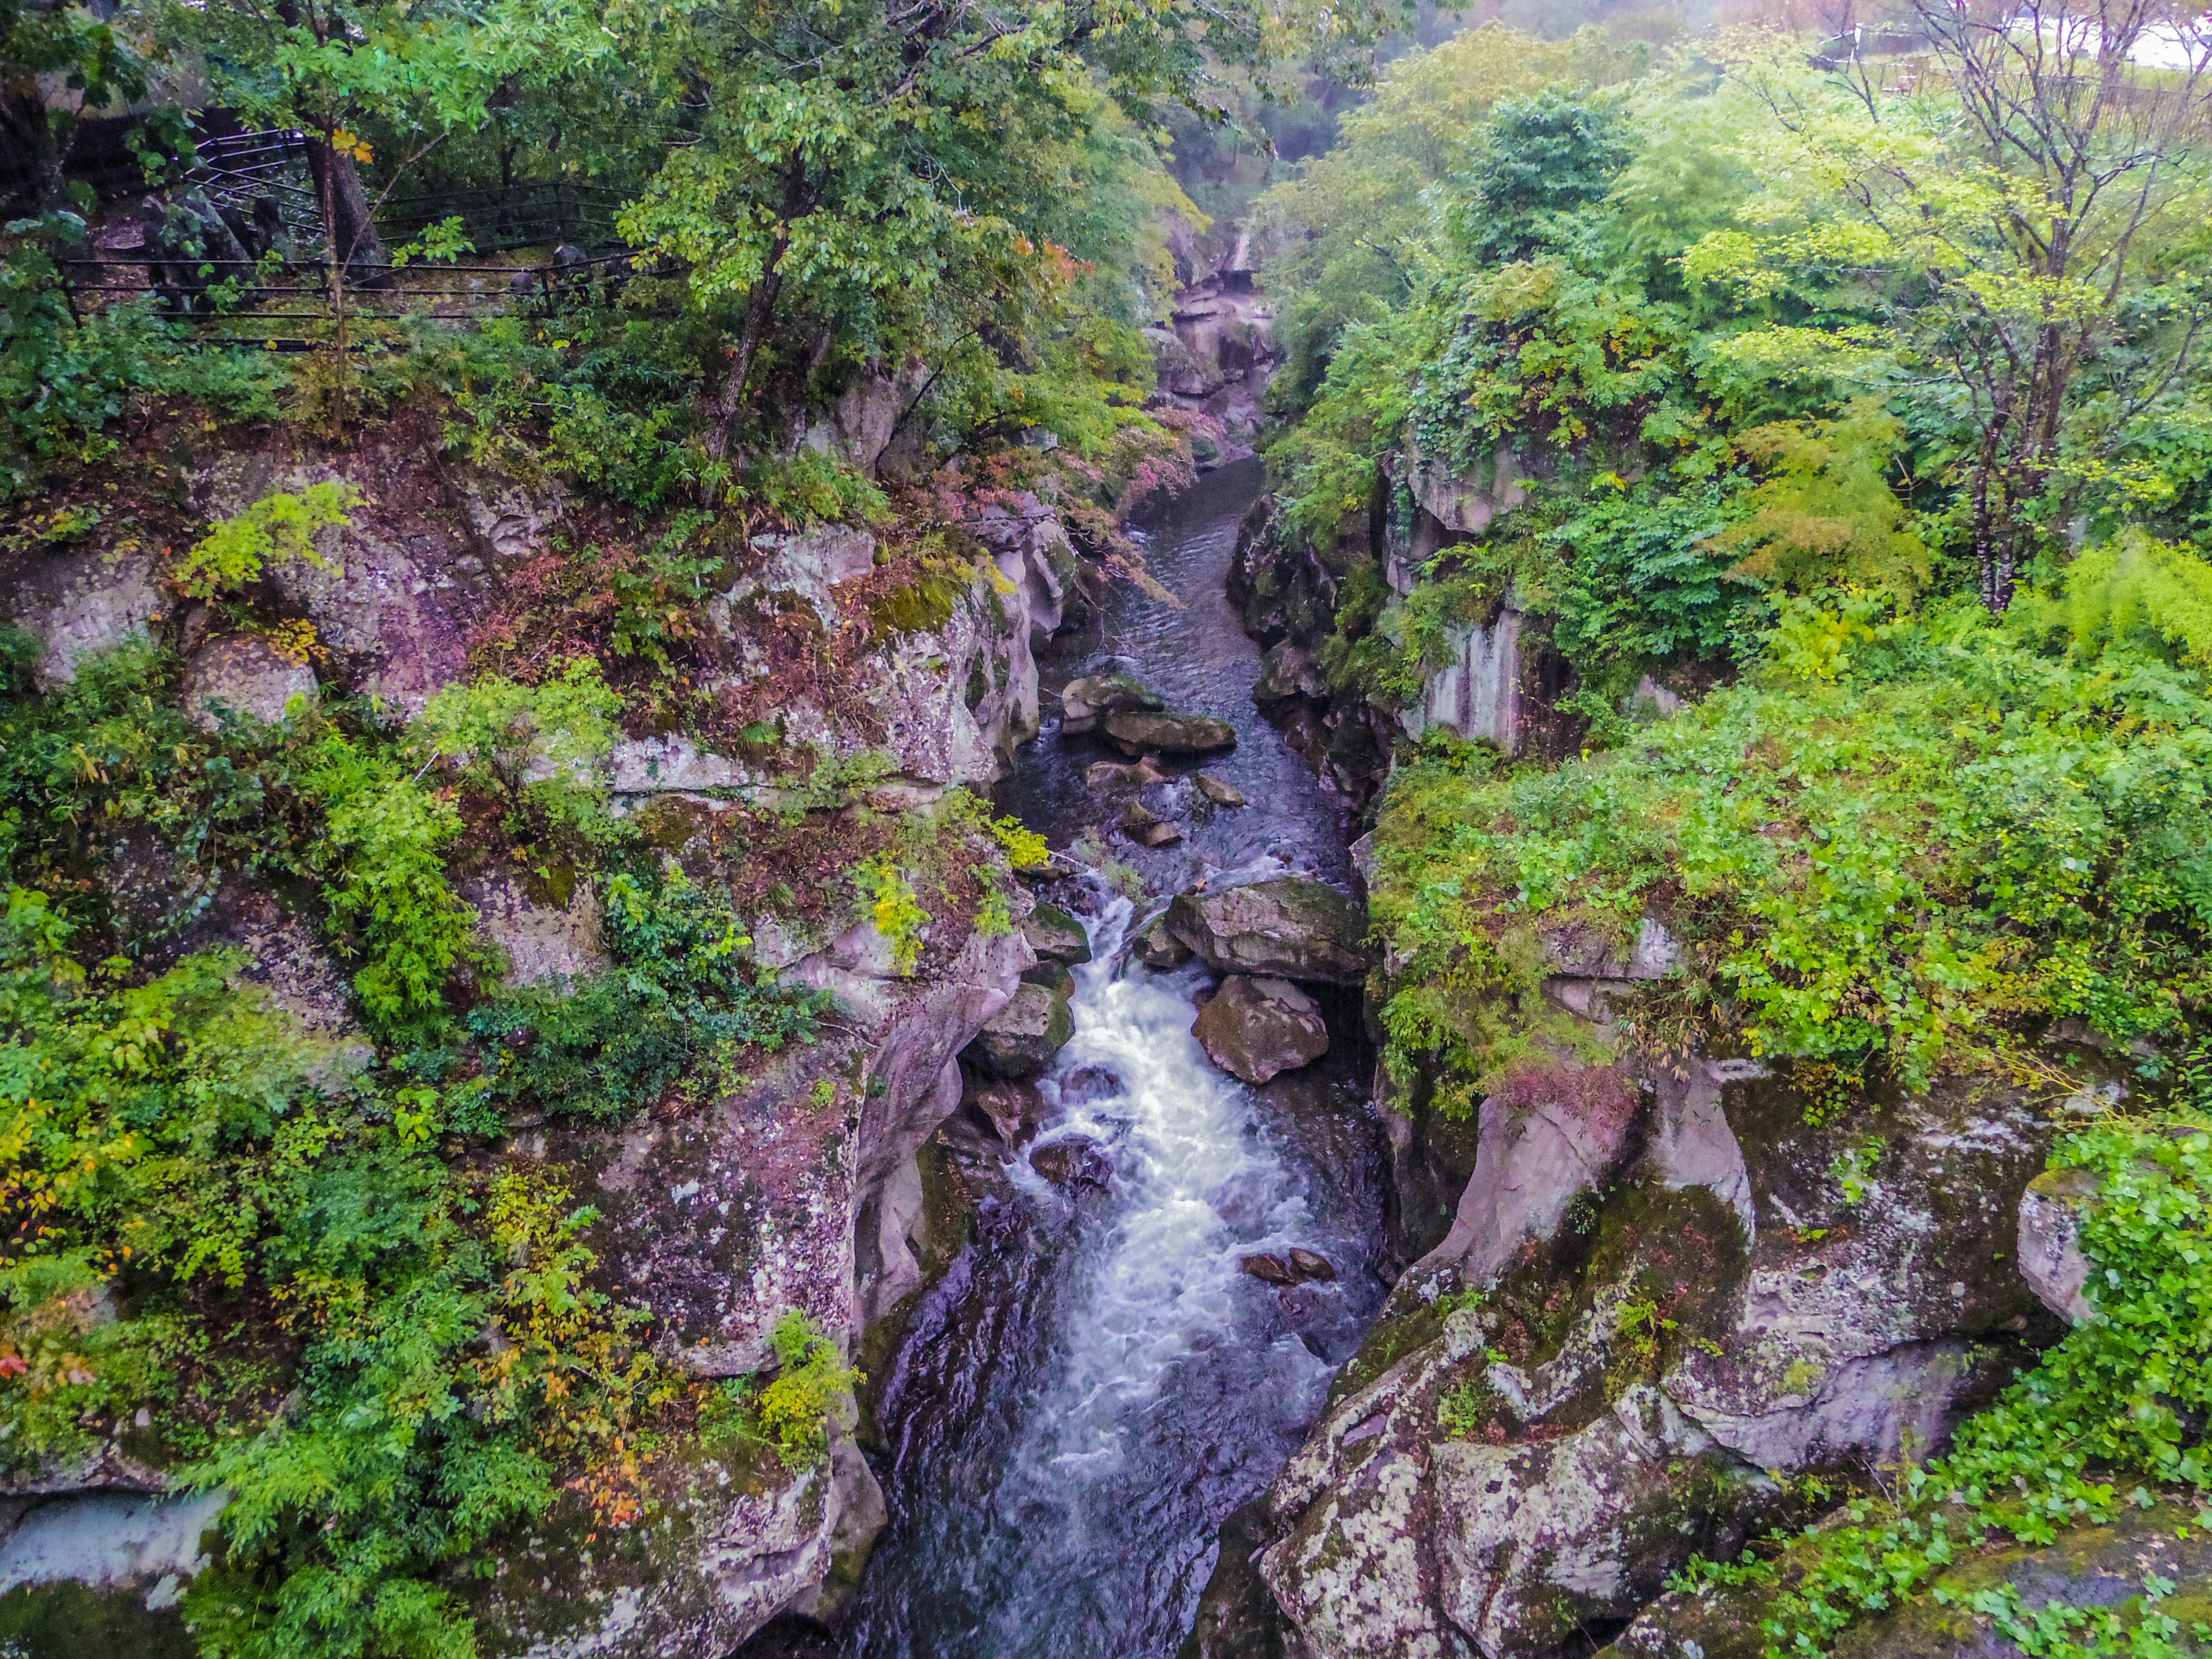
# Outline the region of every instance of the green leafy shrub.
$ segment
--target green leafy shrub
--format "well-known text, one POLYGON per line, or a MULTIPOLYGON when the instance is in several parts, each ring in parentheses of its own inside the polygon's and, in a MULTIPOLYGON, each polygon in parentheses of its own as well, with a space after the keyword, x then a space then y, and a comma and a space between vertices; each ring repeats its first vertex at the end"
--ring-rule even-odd
POLYGON ((473 1651, 467 1619, 431 1577, 509 1522, 544 1511, 568 1472, 616 1466, 666 1385, 625 1334, 635 1321, 588 1284, 596 1261, 579 1240, 591 1219, 550 1172, 452 1170, 397 1124, 400 1114, 235 977, 235 956, 205 952, 136 986, 108 963, 88 973, 68 954, 75 928, 43 895, 15 889, 0 922, 0 1139, 13 1149, 0 1195, 0 1414, 10 1468, 40 1468, 136 1433, 135 1454, 177 1470, 180 1486, 228 1492, 224 1564, 194 1583, 189 1613, 209 1652, 258 1659, 473 1651), (230 1340, 262 1360, 188 1339, 209 1317, 206 1297, 234 1288, 230 1340))
POLYGON ((862 1377, 858 1370, 842 1365, 836 1346, 802 1310, 791 1310, 779 1320, 771 1333, 771 1343, 781 1368, 775 1378, 760 1391, 753 1408, 763 1433, 775 1443, 787 1467, 796 1469, 820 1462, 826 1450, 828 1421, 862 1377))
POLYGON ((234 592, 258 581, 270 564, 300 560, 325 569, 331 568, 313 543, 315 536, 327 527, 352 525, 350 512, 364 501, 360 489, 345 482, 326 481, 312 484, 301 493, 272 492, 236 516, 220 521, 171 567, 170 579, 185 595, 203 599, 234 592))
POLYGON ((568 661, 560 672, 534 685, 521 684, 497 674, 444 687, 433 695, 410 731, 410 741, 421 751, 452 763, 466 782, 503 796, 509 804, 514 828, 525 809, 534 810, 555 826, 605 834, 605 766, 618 738, 619 696, 605 684, 598 661, 580 655, 568 661))
POLYGON ((532 1103, 550 1110, 608 1121, 655 1099, 696 1068, 704 1067, 703 1087, 733 1085, 736 1066, 746 1050, 810 1040, 825 1000, 817 994, 790 992, 748 973, 742 955, 747 945, 725 892, 688 878, 672 864, 641 875, 617 872, 603 888, 606 934, 617 965, 574 987, 539 986, 516 990, 470 1013, 469 1028, 495 1047, 497 1059, 490 1091, 496 1101, 532 1103))
POLYGON ((895 966, 901 975, 913 973, 924 943, 923 932, 932 921, 915 887, 894 854, 885 854, 864 864, 854 872, 855 884, 870 904, 872 918, 878 933, 891 945, 895 966))
POLYGON ((471 931, 476 913, 455 895, 446 871, 444 851, 461 833, 461 819, 451 803, 425 788, 393 754, 331 732, 307 753, 300 777, 301 787, 322 807, 323 830, 306 861, 322 881, 334 928, 349 954, 364 959, 352 981, 363 1009, 376 1024, 393 1032, 427 1032, 443 1018, 445 990, 451 977, 476 966, 479 952, 471 931))
POLYGON ((1784 663, 1638 735, 1621 752, 1500 778, 1448 757, 1423 757, 1395 777, 1383 813, 1373 911, 1400 969, 1384 1015, 1400 1067, 1432 1052, 1450 1074, 1481 1079, 1552 1025, 1535 992, 1548 969, 1534 927, 1581 918, 1626 941, 1654 913, 1686 941, 1686 975, 1674 993, 1713 1037, 1747 1042, 1753 1052, 1923 1079, 1937 1068, 1985 1065, 2048 1021, 2077 1014, 2113 1042, 2158 1044, 2154 1070, 2196 1048, 2212 1015, 2211 709, 2201 676, 2148 656, 2071 650, 2062 599, 2023 600, 2002 628, 1961 611, 1876 623, 1866 607, 1805 605, 1801 628, 1777 637, 1784 663), (1845 641, 1808 653, 1802 635, 1845 641))

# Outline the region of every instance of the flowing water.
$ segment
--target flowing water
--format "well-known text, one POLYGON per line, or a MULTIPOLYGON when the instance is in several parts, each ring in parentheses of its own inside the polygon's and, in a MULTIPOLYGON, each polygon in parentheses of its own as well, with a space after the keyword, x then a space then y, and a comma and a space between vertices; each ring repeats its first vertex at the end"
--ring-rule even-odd
MULTIPOLYGON (((1060 1112, 1037 1145, 1081 1135, 1100 1146, 1114 1173, 1105 1187, 1054 1188, 1020 1159, 1008 1164, 976 1214, 969 1243, 917 1311, 879 1406, 890 1521, 834 1650, 846 1659, 1135 1659, 1173 1654, 1189 1626, 1224 1517, 1260 1492, 1297 1445, 1381 1300, 1381 1143, 1366 1109, 1355 1010, 1332 1009, 1333 1054, 1320 1065, 1254 1091, 1213 1068, 1189 1031, 1203 969, 1159 975, 1116 958, 1138 907, 1102 888, 1091 927, 1096 957, 1077 973, 1074 1036, 1040 1087, 1060 1112), (1279 1290, 1239 1271, 1243 1254, 1316 1249, 1337 1267, 1336 1279, 1279 1290)), ((1182 611, 1123 589, 1045 667, 1048 689, 1110 664, 1133 672, 1178 711, 1218 714, 1237 726, 1240 747, 1209 769, 1244 791, 1249 807, 1216 810, 1199 802, 1187 781, 1153 787, 1147 801, 1191 824, 1184 844, 1150 852, 1097 833, 1125 799, 1093 793, 1082 774, 1107 751, 1048 726, 1020 757, 1002 802, 1061 846, 1087 832, 1165 896, 1190 883, 1289 869, 1343 879, 1346 817, 1249 701, 1260 660, 1223 591, 1238 520, 1260 484, 1255 463, 1205 479, 1151 534, 1152 568, 1188 602, 1182 611)))

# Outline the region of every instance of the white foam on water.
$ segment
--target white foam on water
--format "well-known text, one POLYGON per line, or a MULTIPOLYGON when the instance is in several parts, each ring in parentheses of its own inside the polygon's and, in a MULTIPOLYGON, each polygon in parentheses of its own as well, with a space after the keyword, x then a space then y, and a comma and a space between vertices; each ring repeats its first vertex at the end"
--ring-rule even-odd
POLYGON ((1304 1199, 1293 1194, 1280 1160, 1252 1131, 1253 1103, 1244 1086, 1216 1068, 1191 1032, 1198 969, 1164 975, 1116 963, 1133 908, 1119 898, 1091 926, 1094 960, 1077 969, 1076 1030, 1044 1082, 1050 1093, 1072 1073, 1097 1066, 1121 1079, 1121 1093, 1072 1105, 1046 1141, 1084 1134, 1107 1147, 1117 1165, 1109 1228, 1088 1261, 1062 1377, 1038 1423, 1048 1426, 1049 1460, 1059 1465, 1112 1462, 1182 1359, 1232 1331, 1243 1254, 1281 1246, 1302 1234, 1309 1219, 1304 1199))

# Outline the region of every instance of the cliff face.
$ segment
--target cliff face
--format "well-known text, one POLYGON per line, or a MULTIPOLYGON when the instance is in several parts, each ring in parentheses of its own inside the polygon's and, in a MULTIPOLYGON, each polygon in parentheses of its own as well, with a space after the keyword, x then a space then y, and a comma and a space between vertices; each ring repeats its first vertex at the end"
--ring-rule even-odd
MULTIPOLYGON (((601 775, 612 810, 695 880, 720 883, 737 903, 759 972, 830 997, 819 1036, 611 1127, 537 1117, 471 1155, 494 1167, 558 1170, 600 1216, 588 1235, 605 1289, 645 1313, 654 1352, 696 1379, 773 1372, 770 1328, 800 1310, 846 1354, 923 1282, 915 1246, 927 1239, 917 1150, 960 1102, 959 1054, 1036 962, 1019 925, 1030 901, 1001 861, 981 877, 1001 901, 996 926, 979 926, 973 905, 939 905, 912 939, 888 939, 845 875, 872 848, 911 842, 923 886, 939 856, 946 892, 976 878, 970 854, 928 833, 956 786, 988 786, 1038 720, 1035 648, 1082 606, 1091 576, 1048 499, 993 491, 961 526, 982 551, 969 562, 917 565, 889 533, 836 525, 753 535, 734 547, 704 605, 702 720, 630 727, 601 775)), ((38 641, 41 684, 59 693, 98 651, 149 635, 182 657, 181 697, 210 723, 225 709, 276 722, 293 698, 372 697, 398 721, 485 664, 562 651, 567 619, 538 596, 550 566, 620 529, 558 492, 441 459, 432 435, 400 423, 337 455, 280 434, 137 468, 141 534, 38 546, 6 574, 0 605, 38 641), (283 616, 289 635, 228 605, 191 602, 163 580, 174 550, 142 533, 150 520, 180 537, 268 496, 331 483, 356 492, 352 523, 321 533, 318 557, 272 566, 254 608, 283 616)), ((726 1651, 781 1612, 821 1613, 852 1580, 883 1517, 883 1499, 845 1425, 833 1427, 825 1458, 794 1470, 755 1444, 674 1441, 651 1459, 657 1512, 618 1538, 561 1518, 517 1547, 537 1571, 459 1581, 488 1651, 641 1656, 726 1651)), ((341 973, 292 888, 237 874, 212 893, 167 891, 155 868, 111 872, 118 903, 199 909, 184 943, 233 945, 282 1007, 366 1056, 341 973)), ((86 1525, 104 1475, 49 1486, 12 1514, 1 1544, 18 1583, 93 1583, 161 1609, 208 1558, 194 1540, 213 1514, 201 1499, 182 1540, 149 1550, 128 1530, 86 1525)), ((518 985, 573 983, 610 962, 591 881, 492 862, 458 871, 457 886, 518 985)), ((185 1509, 157 1498, 145 1507, 157 1533, 185 1509)))
MULTIPOLYGON (((1411 1264, 1305 1449, 1232 1531, 1188 1655, 1213 1659, 1284 1651, 1309 1659, 1558 1658, 1601 1649, 1687 1656, 1760 1650, 1757 1605, 1713 1607, 1667 1589, 1693 1555, 1728 1561, 1755 1537, 1817 1517, 1837 1486, 1905 1458, 1924 1458, 2060 1333, 2081 1258, 2036 1182, 2054 1139, 2053 1113, 2023 1089, 1960 1078, 1835 1109, 1753 1060, 1641 1048, 1639 1006, 1680 960, 1681 947, 1654 921, 1625 946, 1540 914, 1530 920, 1547 956, 1542 994, 1556 1037, 1462 1120, 1439 1109, 1432 1078, 1376 1081, 1395 1160, 1396 1244, 1411 1264)), ((1503 450, 1473 477, 1437 477, 1418 453, 1398 456, 1377 512, 1324 549, 1288 532, 1267 501, 1244 524, 1234 577, 1247 628, 1270 647, 1258 696, 1316 769, 1357 798, 1375 796, 1413 743, 1436 731, 1517 759, 1559 759, 1579 730, 1559 707, 1569 687, 1543 621, 1509 592, 1443 625, 1387 693, 1347 660, 1362 638, 1406 656, 1419 571, 1437 549, 1474 538, 1524 499, 1512 453, 1503 450)), ((1664 719, 1681 706, 1666 688, 1646 684, 1647 714, 1664 719)), ((1919 1637, 1903 1626, 1870 1638, 1874 1652, 1919 1637)), ((2023 1560, 2030 1577, 2070 1569, 2023 1560)))

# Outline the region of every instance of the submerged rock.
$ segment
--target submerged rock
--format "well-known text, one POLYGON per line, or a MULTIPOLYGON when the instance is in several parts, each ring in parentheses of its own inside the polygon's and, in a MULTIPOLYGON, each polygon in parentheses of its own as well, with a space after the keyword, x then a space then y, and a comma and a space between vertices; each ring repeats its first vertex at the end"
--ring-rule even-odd
POLYGON ((985 1023, 965 1054, 977 1069, 990 1077, 1016 1082, 1038 1077, 1073 1035, 1072 1014, 1066 999, 1054 989, 1023 982, 1003 1010, 985 1023))
POLYGON ((1242 792, 1224 781, 1206 772, 1194 774, 1192 781, 1200 794, 1216 805, 1233 808, 1247 805, 1247 799, 1242 792))
POLYGON ((1232 975, 1200 1013, 1191 1030, 1214 1063, 1249 1084, 1262 1085, 1279 1073, 1307 1066, 1327 1052, 1329 1038, 1319 1006, 1297 986, 1279 978, 1232 975))
POLYGON ((1085 1136, 1069 1136, 1037 1147, 1030 1153, 1030 1163, 1037 1174, 1054 1185, 1064 1188, 1090 1187, 1103 1189, 1110 1184, 1114 1169, 1101 1146, 1085 1136))
POLYGON ((1124 788, 1138 788, 1169 781, 1173 775, 1160 766, 1157 757, 1147 753, 1133 763, 1126 763, 1106 761, 1095 762, 1085 769, 1085 783, 1091 789, 1103 791, 1124 788))
POLYGON ((1183 832, 1181 823, 1159 817, 1139 802, 1132 800, 1125 808, 1117 822, 1117 828, 1132 842, 1148 848, 1157 848, 1171 844, 1182 839, 1183 832))
POLYGON ((1194 755, 1222 752, 1236 747, 1236 729, 1228 722, 1211 716, 1176 714, 1139 710, 1118 710, 1103 715, 1098 727, 1108 741, 1125 754, 1133 757, 1148 750, 1165 755, 1194 755))
POLYGON ((1362 908, 1337 890, 1310 878, 1285 877, 1243 886, 1178 895, 1167 911, 1166 927, 1174 936, 1218 971, 1267 975, 1314 982, 1358 984, 1366 979, 1365 918, 1362 908))

